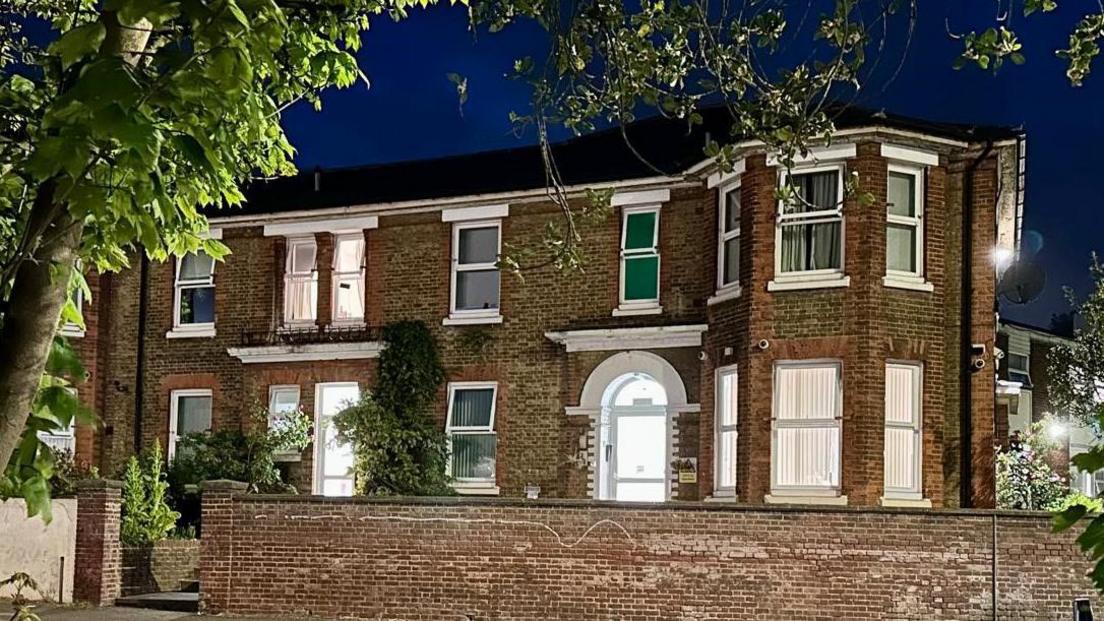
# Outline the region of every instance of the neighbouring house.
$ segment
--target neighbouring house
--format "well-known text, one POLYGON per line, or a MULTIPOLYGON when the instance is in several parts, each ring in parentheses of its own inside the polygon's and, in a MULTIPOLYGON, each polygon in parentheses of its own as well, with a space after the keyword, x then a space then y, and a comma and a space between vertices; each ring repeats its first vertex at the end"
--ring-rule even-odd
MULTIPOLYGON (((277 413, 300 406, 314 417, 322 438, 340 404, 371 387, 380 350, 379 326, 398 320, 422 320, 435 331, 449 376, 436 407, 439 423, 452 439, 451 473, 459 493, 518 496, 539 486, 540 496, 650 501, 701 499, 745 502, 917 506, 993 506, 996 429, 995 288, 999 258, 1016 252, 1022 208, 1023 134, 1015 129, 932 122, 850 108, 839 113, 835 138, 786 170, 754 140, 742 143, 733 170, 724 172, 702 154, 707 138, 728 136, 723 110, 709 110, 698 129, 662 120, 640 120, 625 130, 639 159, 618 131, 597 132, 553 147, 571 201, 583 201, 585 188, 612 188, 614 212, 605 221, 580 224, 585 272, 530 269, 520 279, 497 265, 501 253, 540 248, 547 225, 561 220, 548 196, 540 152, 529 147, 424 161, 320 171, 253 185, 244 208, 210 213, 211 232, 234 252, 220 264, 201 254, 158 264, 136 258, 125 272, 93 277, 87 329, 78 341, 92 376, 80 393, 102 417, 102 427, 75 430, 78 453, 110 474, 139 447, 160 438, 170 457, 180 434, 240 426, 255 399, 277 413), (776 190, 790 183, 802 200, 782 205, 776 190)), ((300 489, 330 496, 352 493, 349 447, 322 441, 307 449, 291 473, 300 489)))
POLYGON ((1104 492, 1104 470, 1093 472, 1082 471, 1070 463, 1071 458, 1100 442, 1091 427, 1070 419, 1068 414, 1052 404, 1049 395, 1048 355, 1053 346, 1073 339, 1072 329, 1041 328, 1002 317, 999 325, 998 348, 1003 353, 997 383, 998 405, 998 426, 1006 423, 1006 429, 998 429, 998 437, 1004 438, 1018 432, 1023 433, 1034 423, 1046 420, 1048 424, 1044 430, 1059 447, 1053 458, 1055 469, 1068 479, 1071 488, 1094 498, 1104 492))

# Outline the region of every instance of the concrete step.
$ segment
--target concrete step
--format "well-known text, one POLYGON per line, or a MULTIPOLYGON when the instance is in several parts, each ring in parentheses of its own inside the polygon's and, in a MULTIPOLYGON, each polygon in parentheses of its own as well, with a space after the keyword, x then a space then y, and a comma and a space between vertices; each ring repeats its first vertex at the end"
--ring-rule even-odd
POLYGON ((198 592, 172 592, 154 593, 124 597, 116 600, 115 605, 121 607, 143 608, 168 611, 198 613, 199 607, 199 596, 198 592))

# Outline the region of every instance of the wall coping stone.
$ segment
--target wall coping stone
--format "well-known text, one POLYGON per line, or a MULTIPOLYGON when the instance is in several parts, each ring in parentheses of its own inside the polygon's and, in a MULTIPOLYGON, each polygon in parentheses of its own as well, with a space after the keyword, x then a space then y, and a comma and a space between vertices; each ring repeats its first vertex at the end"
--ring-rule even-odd
MULTIPOLYGON (((683 501, 664 503, 632 502, 588 499, 562 499, 552 498, 532 500, 518 497, 478 497, 474 496, 436 497, 391 496, 385 497, 331 497, 315 495, 281 494, 242 494, 235 497, 235 501, 258 503, 272 502, 297 504, 302 503, 339 504, 418 507, 507 507, 665 511, 690 512, 795 513, 893 515, 910 515, 940 517, 964 516, 968 517, 1015 518, 1036 520, 1041 518, 1050 519, 1053 514, 1043 511, 1024 511, 991 509, 929 508, 867 506, 785 505, 762 505, 731 502, 683 501)), ((204 489, 212 489, 207 484, 227 482, 204 482, 204 489)), ((245 489, 234 486, 235 491, 245 489)))
POLYGON ((200 487, 201 491, 220 491, 243 492, 248 489, 248 484, 243 482, 228 480, 209 480, 201 483, 200 487))
POLYGON ((108 490, 112 489, 123 490, 124 484, 121 480, 104 479, 86 479, 75 482, 75 487, 79 490, 85 491, 108 490))

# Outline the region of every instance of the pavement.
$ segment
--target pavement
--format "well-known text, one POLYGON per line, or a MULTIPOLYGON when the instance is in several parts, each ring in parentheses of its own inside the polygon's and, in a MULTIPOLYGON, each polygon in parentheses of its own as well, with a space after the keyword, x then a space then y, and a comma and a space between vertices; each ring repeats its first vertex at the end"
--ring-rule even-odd
MULTIPOLYGON (((45 621, 194 621, 202 617, 196 615, 177 612, 121 607, 93 608, 70 606, 40 605, 33 610, 45 621)), ((233 621, 308 621, 301 618, 276 617, 235 617, 233 621)), ((0 617, 7 618, 6 606, 0 609, 0 617)), ((321 621, 316 618, 309 621, 321 621)))

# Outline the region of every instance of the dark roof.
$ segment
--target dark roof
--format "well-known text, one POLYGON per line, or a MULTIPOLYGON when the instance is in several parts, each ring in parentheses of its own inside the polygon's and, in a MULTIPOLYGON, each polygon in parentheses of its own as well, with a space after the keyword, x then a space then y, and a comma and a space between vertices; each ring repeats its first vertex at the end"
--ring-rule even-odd
POLYGON ((1036 332, 1059 338, 1068 339, 1072 339, 1075 335, 1068 329, 1063 330, 1050 327, 1042 327, 1024 322, 1001 317, 999 323, 1022 329, 1036 332))
MULTIPOLYGON (((319 192, 314 189, 314 171, 305 171, 295 176, 255 183, 246 189, 247 204, 233 210, 208 210, 208 215, 250 215, 309 209, 315 209, 540 189, 546 187, 545 172, 539 148, 532 146, 442 158, 336 169, 321 170, 319 192)), ((703 150, 707 133, 720 142, 728 137, 729 115, 723 107, 703 109, 703 123, 689 130, 686 123, 656 117, 635 121, 624 128, 632 148, 627 145, 618 128, 599 131, 556 144, 551 148, 564 183, 574 185, 678 174, 704 159, 703 150), (648 163, 632 152, 634 148, 648 163)), ((877 125, 963 141, 1000 140, 1017 136, 1020 132, 1014 128, 933 122, 848 106, 834 114, 836 127, 842 129, 877 125)))

